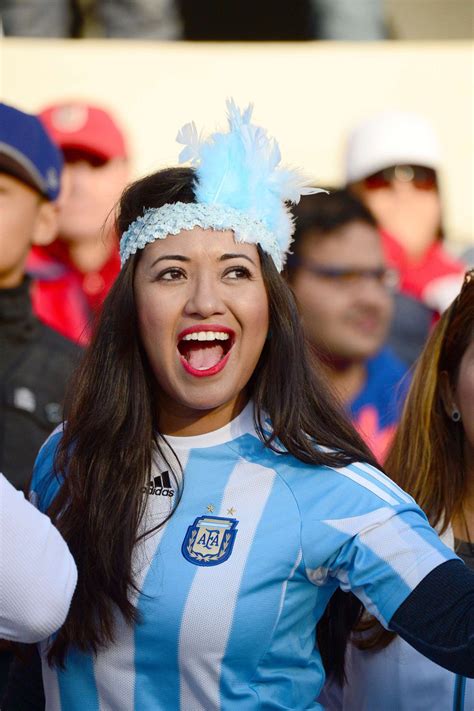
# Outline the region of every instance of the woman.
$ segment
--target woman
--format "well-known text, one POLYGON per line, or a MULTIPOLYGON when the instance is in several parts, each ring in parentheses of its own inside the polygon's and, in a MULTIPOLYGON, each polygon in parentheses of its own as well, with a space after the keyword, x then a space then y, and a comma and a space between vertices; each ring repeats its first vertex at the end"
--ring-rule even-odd
MULTIPOLYGON (((447 544, 454 549, 470 568, 474 568, 474 270, 466 274, 463 289, 434 330, 418 363, 400 426, 386 463, 387 470, 396 481, 418 501, 447 544)), ((437 711, 474 708, 474 683, 451 673, 423 657, 398 637, 384 630, 373 619, 365 621, 348 652, 347 684, 343 688, 342 697, 328 702, 330 709, 355 709, 369 711, 382 708, 387 711, 415 711, 428 708, 437 711)))
POLYGON ((388 343, 403 361, 411 367, 421 353, 434 323, 459 292, 467 263, 453 257, 446 248, 443 221, 443 167, 439 142, 433 128, 424 117, 408 111, 391 110, 381 112, 362 120, 352 131, 346 146, 346 179, 348 186, 372 212, 379 226, 387 264, 398 271, 399 287, 395 295, 395 311, 388 343))
MULTIPOLYGON (((229 133, 216 133, 203 142, 191 124, 177 138, 186 146, 180 158, 193 160, 194 168, 167 169, 135 183, 122 196, 118 217, 123 268, 105 304, 97 330, 76 380, 65 429, 51 437, 38 456, 32 486, 42 509, 47 509, 69 543, 79 569, 79 582, 68 619, 54 640, 42 648, 47 709, 105 708, 112 709, 312 709, 324 677, 321 655, 315 644, 315 628, 336 589, 353 590, 382 622, 438 656, 422 615, 411 621, 426 593, 457 579, 466 595, 453 594, 453 616, 464 615, 474 596, 474 578, 436 536, 413 501, 375 468, 373 459, 309 364, 293 298, 280 276, 293 227, 284 201, 297 199, 304 190, 298 175, 279 167, 279 146, 251 121, 251 108, 242 113, 229 103, 229 133)), ((351 601, 320 630, 320 642, 326 665, 340 664, 343 641, 356 611, 351 601)), ((468 641, 473 621, 444 662, 459 672, 473 663, 468 641)), ((450 633, 445 633, 443 646, 451 648, 450 633)))

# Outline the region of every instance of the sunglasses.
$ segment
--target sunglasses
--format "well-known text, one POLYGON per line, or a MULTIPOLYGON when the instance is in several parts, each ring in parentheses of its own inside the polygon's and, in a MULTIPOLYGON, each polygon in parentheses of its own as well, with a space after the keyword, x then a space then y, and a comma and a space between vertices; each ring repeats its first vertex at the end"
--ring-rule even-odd
POLYGON ((433 169, 414 165, 396 165, 377 172, 364 179, 364 185, 369 190, 375 190, 389 187, 396 180, 407 183, 412 183, 414 187, 420 190, 433 190, 437 188, 437 182, 436 173, 433 169))
POLYGON ((359 286, 362 280, 370 280, 389 291, 394 291, 399 283, 399 276, 396 270, 383 267, 368 269, 328 267, 298 259, 295 255, 291 255, 290 266, 300 266, 316 276, 343 287, 350 288, 359 286))

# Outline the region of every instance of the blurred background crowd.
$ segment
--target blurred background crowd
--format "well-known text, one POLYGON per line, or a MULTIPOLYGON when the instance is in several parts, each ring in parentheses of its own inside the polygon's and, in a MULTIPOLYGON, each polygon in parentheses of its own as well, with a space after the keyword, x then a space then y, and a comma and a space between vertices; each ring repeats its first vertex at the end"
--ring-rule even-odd
POLYGON ((260 0, 256 3, 248 0, 227 0, 225 8, 216 0, 202 0, 198 3, 188 0, 24 0, 2 0, 2 22, 5 35, 36 37, 97 37, 172 40, 258 41, 315 40, 450 39, 470 38, 472 31, 472 3, 468 0, 360 0, 295 0, 291 3, 260 0))
POLYGON ((473 8, 471 0, 296 0, 292 2, 187 0, 1 0, 3 96, 0 111, 0 434, 0 468, 18 489, 25 487, 39 446, 61 420, 64 391, 80 352, 90 340, 93 321, 119 270, 118 242, 113 219, 114 206, 126 184, 134 177, 175 161, 174 129, 192 117, 202 126, 227 95, 255 103, 258 114, 282 141, 286 155, 314 176, 315 184, 329 188, 329 193, 305 197, 295 209, 296 240, 285 273, 297 300, 308 340, 356 425, 382 463, 393 438, 411 379, 411 370, 435 324, 459 293, 467 267, 474 265, 472 126, 472 50, 473 8))
POLYGON ((357 426, 382 461, 393 436, 410 380, 410 371, 433 326, 458 293, 466 268, 474 262, 472 212, 465 198, 472 186, 472 115, 456 116, 456 108, 472 106, 469 66, 472 4, 457 0, 454 14, 452 0, 356 0, 300 0, 294 3, 231 3, 203 2, 133 0, 1 0, 4 76, 0 154, 4 210, 2 244, 23 241, 11 279, 12 262, 0 265, 5 337, 2 379, 8 392, 2 407, 3 430, 0 463, 18 487, 24 485, 40 442, 61 419, 61 397, 77 351, 89 343, 93 321, 120 267, 113 221, 114 206, 126 184, 135 176, 176 161, 168 125, 178 126, 181 118, 204 115, 221 97, 235 93, 254 102, 275 119, 269 125, 283 123, 290 156, 331 192, 305 198, 295 209, 296 239, 286 275, 298 301, 307 336, 357 426), (27 224, 20 195, 16 203, 11 196, 19 188, 35 192, 52 210, 47 235, 35 235, 35 211, 27 224), (33 350, 32 319, 48 329, 48 342, 42 346, 51 385, 42 364, 35 383, 31 367, 22 362, 26 332, 33 350), (53 191, 43 188, 52 169, 57 176, 53 191), (160 40, 209 40, 213 43, 170 42, 160 40), (35 437, 25 437, 24 427, 34 429, 35 437), (439 57, 438 66, 429 72, 433 57, 439 57), (447 114, 439 109, 445 102, 451 104, 447 114))

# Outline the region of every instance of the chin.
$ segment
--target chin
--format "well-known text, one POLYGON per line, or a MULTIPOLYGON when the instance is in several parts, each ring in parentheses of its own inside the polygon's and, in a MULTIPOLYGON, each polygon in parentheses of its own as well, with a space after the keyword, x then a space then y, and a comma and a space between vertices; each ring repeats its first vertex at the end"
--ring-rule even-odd
POLYGON ((366 347, 362 347, 358 349, 353 349, 349 357, 352 360, 360 361, 364 361, 368 360, 372 358, 379 352, 382 347, 380 344, 375 347, 370 348, 366 347))
POLYGON ((189 390, 181 397, 172 396, 173 399, 186 409, 204 412, 214 410, 223 406, 239 397, 240 393, 230 392, 223 392, 222 388, 215 388, 217 390, 211 389, 206 392, 198 392, 190 394, 189 390))

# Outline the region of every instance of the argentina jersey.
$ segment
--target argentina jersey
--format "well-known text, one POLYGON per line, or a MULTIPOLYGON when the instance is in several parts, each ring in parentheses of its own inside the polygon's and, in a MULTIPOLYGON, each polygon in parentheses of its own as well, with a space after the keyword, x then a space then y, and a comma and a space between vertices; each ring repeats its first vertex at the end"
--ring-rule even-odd
MULTIPOLYGON (((352 591, 385 626, 406 597, 432 569, 456 555, 443 545, 414 501, 378 470, 362 462, 338 469, 312 466, 265 448, 255 433, 251 402, 234 421, 217 431, 194 437, 167 437, 184 470, 184 488, 179 502, 168 466, 158 458, 142 494, 147 497, 146 527, 162 522, 173 511, 166 523, 136 546, 133 567, 138 590, 134 600, 140 614, 140 623, 129 627, 117 616, 115 643, 94 656, 70 650, 64 670, 42 663, 48 711, 198 711, 314 710, 322 708, 316 700, 324 682, 324 670, 315 642, 315 627, 336 587, 352 591)), ((32 487, 41 509, 48 507, 60 483, 51 479, 53 457, 61 434, 59 430, 46 442, 37 459, 32 487)))

